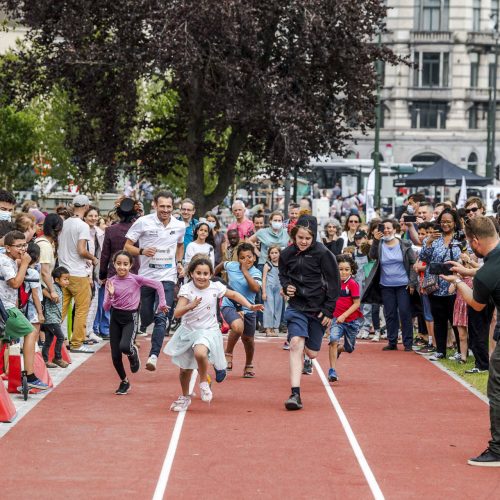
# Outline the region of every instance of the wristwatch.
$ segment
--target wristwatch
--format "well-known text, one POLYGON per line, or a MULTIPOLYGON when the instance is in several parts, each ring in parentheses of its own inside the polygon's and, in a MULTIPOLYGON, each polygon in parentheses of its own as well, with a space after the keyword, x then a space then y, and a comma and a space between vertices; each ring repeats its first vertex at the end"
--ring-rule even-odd
POLYGON ((460 278, 458 278, 458 279, 454 281, 455 286, 456 285, 461 282, 462 282, 464 281, 460 278))
POLYGON ((143 255, 143 248, 139 248, 139 255, 143 255))
POLYGON ((178 266, 180 264, 181 265, 184 263, 180 260, 179 259, 176 263, 178 266))

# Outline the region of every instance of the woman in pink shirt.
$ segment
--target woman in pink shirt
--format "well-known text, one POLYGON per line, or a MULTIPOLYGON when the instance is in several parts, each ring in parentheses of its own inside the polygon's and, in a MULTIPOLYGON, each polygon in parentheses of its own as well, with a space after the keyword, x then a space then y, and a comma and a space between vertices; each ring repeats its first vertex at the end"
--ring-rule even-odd
POLYGON ((141 286, 148 286, 155 289, 159 298, 159 304, 158 309, 165 313, 168 309, 166 304, 163 286, 161 282, 130 273, 133 262, 133 256, 125 251, 118 251, 113 258, 113 263, 117 274, 107 280, 103 308, 107 311, 111 310, 110 321, 110 344, 113 364, 121 380, 119 388, 114 393, 118 395, 126 395, 130 388, 130 383, 126 375, 122 359, 122 353, 129 357, 131 373, 136 373, 140 367, 140 361, 137 348, 134 344, 136 329, 141 286))

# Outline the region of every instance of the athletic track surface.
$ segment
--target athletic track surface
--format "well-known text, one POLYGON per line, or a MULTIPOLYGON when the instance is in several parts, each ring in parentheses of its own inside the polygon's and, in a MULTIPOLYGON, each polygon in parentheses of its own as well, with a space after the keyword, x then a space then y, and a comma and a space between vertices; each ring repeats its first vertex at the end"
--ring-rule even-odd
MULTIPOLYGON (((119 382, 112 367, 108 345, 72 373, 0 440, 1 473, 0 499, 196 499, 287 499, 361 499, 376 498, 399 499, 491 499, 500 497, 500 470, 467 466, 466 459, 483 451, 489 437, 488 405, 431 363, 414 353, 381 351, 382 344, 359 343, 353 355, 342 354, 338 364, 340 379, 329 392, 318 368, 327 374, 328 367, 326 342, 311 377, 303 377, 302 387, 303 411, 287 412, 282 403, 289 396, 288 353, 281 349, 282 339, 259 339, 256 344, 255 379, 242 379, 243 353, 241 343, 236 346, 233 370, 222 384, 213 384, 214 398, 210 406, 196 397, 187 413, 178 414, 168 410, 171 402, 179 393, 177 370, 163 353, 154 374, 142 369, 131 377, 131 393, 120 397, 113 394, 119 382)), ((149 340, 141 339, 141 359, 146 360, 149 340)))

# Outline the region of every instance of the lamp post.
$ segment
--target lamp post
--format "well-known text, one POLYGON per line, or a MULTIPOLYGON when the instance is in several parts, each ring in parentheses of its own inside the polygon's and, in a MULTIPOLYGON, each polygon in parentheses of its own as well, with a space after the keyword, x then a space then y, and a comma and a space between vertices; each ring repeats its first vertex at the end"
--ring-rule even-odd
POLYGON ((489 118, 488 122, 489 126, 489 150, 487 155, 486 176, 492 179, 496 162, 495 147, 496 131, 497 85, 498 55, 498 41, 499 37, 498 14, 498 2, 497 7, 490 16, 492 32, 495 41, 494 48, 493 71, 490 93, 491 98, 490 101, 489 118))
MULTIPOLYGON (((373 156, 375 173, 375 181, 374 204, 376 210, 380 208, 381 175, 380 174, 380 136, 381 114, 382 111, 381 106, 381 75, 382 71, 381 68, 382 62, 379 60, 376 61, 376 98, 375 121, 374 152, 373 156)), ((381 34, 379 31, 378 38, 378 46, 381 47, 381 34)))

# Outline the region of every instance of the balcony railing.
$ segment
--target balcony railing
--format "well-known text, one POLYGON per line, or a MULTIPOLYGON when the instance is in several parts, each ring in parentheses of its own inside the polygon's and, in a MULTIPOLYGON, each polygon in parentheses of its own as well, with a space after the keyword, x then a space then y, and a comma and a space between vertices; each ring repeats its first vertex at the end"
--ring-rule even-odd
POLYGON ((447 87, 410 87, 408 90, 408 99, 425 100, 440 100, 442 101, 451 100, 452 96, 451 88, 447 87))
POLYGON ((491 32, 468 32, 466 42, 467 45, 472 45, 477 46, 482 48, 486 48, 494 45, 494 41, 493 36, 491 32))
POLYGON ((410 33, 410 39, 411 43, 450 43, 452 40, 452 33, 449 31, 428 31, 412 30, 410 33))
POLYGON ((467 100, 476 101, 480 101, 484 102, 489 100, 489 89, 487 88, 482 88, 472 87, 466 89, 466 98, 467 100))

